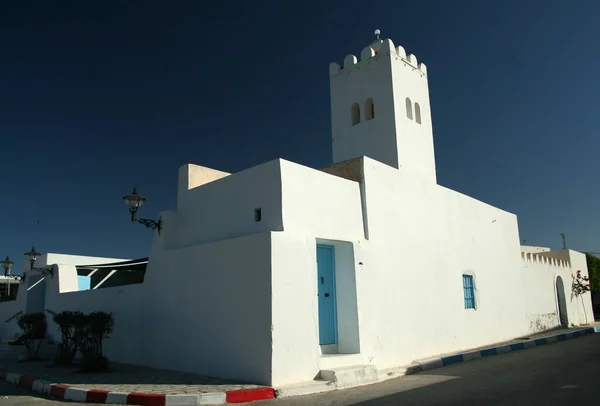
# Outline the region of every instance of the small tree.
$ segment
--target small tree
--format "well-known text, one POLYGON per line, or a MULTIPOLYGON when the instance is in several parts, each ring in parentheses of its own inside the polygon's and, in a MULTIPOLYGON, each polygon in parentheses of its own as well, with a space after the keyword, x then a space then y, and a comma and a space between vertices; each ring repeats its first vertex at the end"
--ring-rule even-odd
POLYGON ((64 311, 54 316, 54 321, 59 327, 62 337, 62 341, 60 347, 60 352, 57 361, 59 364, 68 365, 72 364, 73 359, 77 353, 78 347, 76 337, 76 322, 84 315, 80 312, 64 311))
POLYGON ((35 340, 40 340, 45 338, 47 329, 46 318, 45 313, 35 312, 31 312, 29 313, 25 313, 20 316, 18 320, 18 325, 22 330, 24 334, 25 345, 27 350, 28 360, 35 360, 40 359, 39 352, 41 345, 41 341, 35 346, 35 340))
POLYGON ((588 276, 582 276, 580 270, 577 270, 576 274, 573 276, 572 291, 573 296, 581 298, 583 308, 586 322, 586 325, 588 322, 587 317, 587 313, 585 309, 585 304, 583 300, 583 294, 591 291, 590 280, 588 276))
POLYGON ((88 320, 89 316, 77 311, 77 314, 74 314, 73 317, 74 330, 73 339, 78 349, 83 352, 88 345, 88 320))
POLYGON ((80 330, 79 335, 79 340, 81 344, 80 348, 82 353, 81 367, 82 371, 102 371, 108 368, 108 359, 103 352, 103 341, 112 333, 114 325, 114 320, 111 313, 96 311, 86 316, 80 321, 79 326, 80 330))

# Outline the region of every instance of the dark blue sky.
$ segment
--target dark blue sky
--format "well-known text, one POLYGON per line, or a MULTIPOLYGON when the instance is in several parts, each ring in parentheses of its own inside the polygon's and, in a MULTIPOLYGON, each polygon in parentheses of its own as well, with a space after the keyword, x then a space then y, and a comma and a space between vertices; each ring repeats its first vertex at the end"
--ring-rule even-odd
POLYGON ((439 183, 519 215, 520 235, 528 243, 560 248, 560 232, 566 233, 570 248, 600 252, 597 177, 599 169, 600 87, 600 54, 598 50, 600 2, 594 1, 359 1, 246 1, 216 2, 190 1, 106 1, 4 2, 0 9, 0 150, 3 166, 0 172, 0 255, 20 261, 33 243, 41 251, 130 258, 148 255, 152 232, 130 222, 122 198, 135 185, 148 199, 139 216, 156 218, 159 211, 175 207, 178 167, 188 162, 233 172, 279 157, 314 167, 326 166, 331 159, 328 65, 350 53, 358 54, 372 40, 375 27, 428 66, 438 177, 439 183))

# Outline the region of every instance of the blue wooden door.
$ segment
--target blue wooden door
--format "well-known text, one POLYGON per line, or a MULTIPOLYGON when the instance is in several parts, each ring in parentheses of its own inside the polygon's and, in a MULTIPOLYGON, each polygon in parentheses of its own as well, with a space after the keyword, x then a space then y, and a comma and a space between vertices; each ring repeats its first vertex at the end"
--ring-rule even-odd
POLYGON ((335 288, 335 262, 334 247, 326 245, 317 245, 317 265, 318 287, 319 335, 320 345, 337 344, 337 339, 336 295, 335 288))

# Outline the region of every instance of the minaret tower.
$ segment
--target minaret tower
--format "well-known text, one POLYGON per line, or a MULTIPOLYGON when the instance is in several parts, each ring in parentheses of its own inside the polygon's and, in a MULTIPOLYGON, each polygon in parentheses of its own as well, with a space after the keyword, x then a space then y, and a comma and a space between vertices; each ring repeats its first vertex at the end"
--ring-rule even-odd
POLYGON ((436 183, 436 174, 432 127, 426 65, 419 63, 414 55, 407 56, 403 46, 396 47, 390 39, 380 40, 380 30, 375 30, 376 40, 362 50, 359 61, 357 57, 351 54, 346 56, 342 67, 336 63, 330 63, 330 80, 333 156, 334 163, 358 157, 363 155, 399 169, 401 173, 436 183))

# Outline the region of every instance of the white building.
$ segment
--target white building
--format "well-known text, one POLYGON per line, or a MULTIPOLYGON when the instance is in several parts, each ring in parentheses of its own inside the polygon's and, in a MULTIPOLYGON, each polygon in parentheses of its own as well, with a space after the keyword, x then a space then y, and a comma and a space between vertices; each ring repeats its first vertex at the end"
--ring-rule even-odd
POLYGON ((378 40, 363 50, 359 59, 348 54, 342 66, 330 64, 333 164, 318 170, 279 159, 233 174, 194 165, 180 167, 177 210, 162 213, 163 227, 154 239, 143 284, 66 293, 62 286, 76 283, 55 276, 55 283, 47 285, 47 306, 59 311, 68 309, 114 311, 115 330, 105 349, 113 360, 180 370, 280 386, 314 379, 323 370, 346 366, 395 367, 433 355, 488 344, 559 326, 586 323, 593 317, 589 295, 571 298, 572 275, 578 270, 587 275, 585 255, 571 250, 552 251, 537 247, 521 247, 516 216, 437 184, 426 66, 387 39, 378 40))
POLYGON ((18 290, 20 286, 20 280, 16 279, 12 276, 0 275, 0 301, 6 301, 15 300, 18 290))

